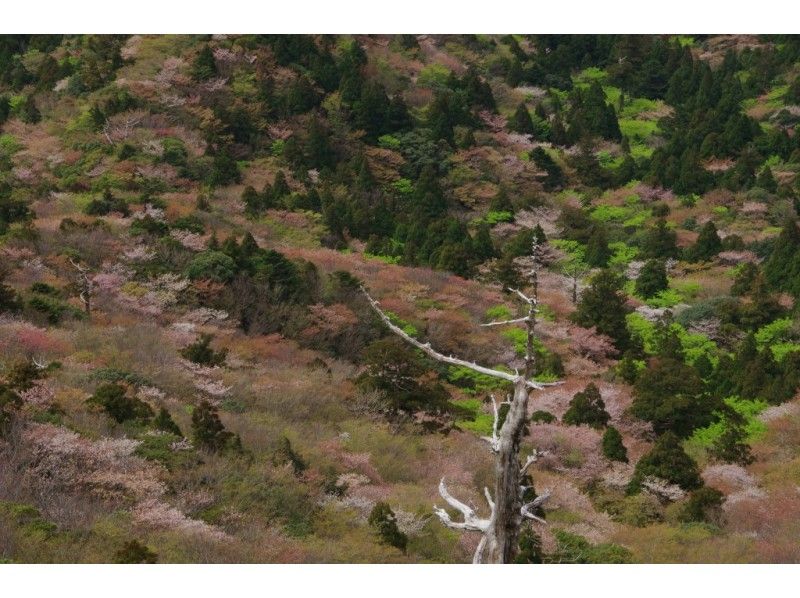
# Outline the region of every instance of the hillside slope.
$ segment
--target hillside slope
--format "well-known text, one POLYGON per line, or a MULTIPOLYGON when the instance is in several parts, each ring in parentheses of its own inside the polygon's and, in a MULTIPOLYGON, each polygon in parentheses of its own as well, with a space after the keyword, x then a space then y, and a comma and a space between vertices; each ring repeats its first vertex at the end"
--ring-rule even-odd
POLYGON ((4 36, 0 42, 0 560, 15 562, 467 562, 479 538, 445 529, 432 514, 440 478, 480 510, 493 459, 481 436, 491 433, 491 396, 509 391, 496 381, 428 360, 390 335, 358 289, 363 284, 405 331, 463 359, 513 370, 526 350, 518 329, 480 327, 486 321, 516 317, 521 308, 507 288, 523 284, 533 238, 544 246, 536 377, 564 384, 533 393, 526 449, 548 452, 530 471, 536 490, 553 493, 523 557, 530 562, 797 562, 800 513, 800 226, 800 136, 800 42, 793 36, 4 36), (388 503, 406 547, 370 517, 388 503))

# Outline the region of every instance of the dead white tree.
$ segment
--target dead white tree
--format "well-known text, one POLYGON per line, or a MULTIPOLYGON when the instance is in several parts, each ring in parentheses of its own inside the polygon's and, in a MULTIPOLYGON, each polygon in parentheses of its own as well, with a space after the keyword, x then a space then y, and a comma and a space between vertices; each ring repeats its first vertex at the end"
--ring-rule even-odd
POLYGON ((76 262, 70 257, 70 262, 77 271, 78 273, 78 286, 80 295, 79 296, 84 306, 84 310, 88 318, 91 314, 91 299, 93 284, 93 282, 89 275, 89 268, 76 262))
POLYGON ((521 481, 528 467, 542 455, 534 450, 521 465, 519 455, 527 417, 529 393, 558 383, 542 383, 534 380, 536 319, 538 311, 538 275, 540 252, 535 239, 531 250, 533 257, 527 292, 517 289, 509 289, 526 305, 526 316, 489 323, 483 326, 524 325, 527 337, 524 371, 509 373, 443 354, 408 334, 393 322, 362 286, 362 290, 374 310, 391 331, 438 362, 465 367, 482 374, 513 383, 513 395, 507 398, 508 409, 503 424, 499 424, 501 416, 497 401, 492 397, 494 413, 492 437, 484 437, 495 456, 495 477, 493 497, 488 488, 483 488, 489 509, 489 517, 480 519, 473 508, 454 498, 448 491, 443 477, 439 485, 439 493, 446 503, 461 514, 463 521, 454 521, 445 509, 434 505, 434 512, 445 526, 455 529, 480 532, 482 536, 473 558, 473 563, 511 563, 518 549, 518 538, 524 518, 542 522, 534 513, 547 499, 550 494, 546 493, 525 504, 523 497, 528 488, 522 485, 521 481))

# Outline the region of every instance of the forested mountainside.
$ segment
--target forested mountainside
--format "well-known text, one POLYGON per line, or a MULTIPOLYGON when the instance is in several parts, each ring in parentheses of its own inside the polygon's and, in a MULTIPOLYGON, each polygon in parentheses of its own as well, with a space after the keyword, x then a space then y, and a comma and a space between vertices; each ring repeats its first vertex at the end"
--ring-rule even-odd
POLYGON ((22 562, 467 562, 481 536, 447 528, 434 513, 442 477, 452 493, 486 516, 483 488, 493 483, 491 394, 501 401, 512 384, 431 359, 389 330, 361 290, 366 288, 395 326, 444 353, 512 373, 527 353, 524 329, 480 325, 526 313, 512 289, 525 287, 535 242, 539 270, 534 379, 562 384, 531 391, 522 453, 542 452, 526 472, 531 491, 551 496, 522 529, 516 562, 799 562, 800 532, 800 181, 800 38, 792 36, 465 35, 327 36, 304 35, 182 36, 14 35, 0 41, 0 561, 22 562))

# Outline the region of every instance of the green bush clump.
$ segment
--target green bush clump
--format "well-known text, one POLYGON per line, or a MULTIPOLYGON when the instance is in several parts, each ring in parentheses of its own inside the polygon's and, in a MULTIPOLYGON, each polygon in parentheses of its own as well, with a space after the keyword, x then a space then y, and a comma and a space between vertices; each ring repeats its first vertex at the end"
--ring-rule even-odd
POLYGON ((397 548, 405 553, 408 541, 408 537, 400 531, 397 525, 395 514, 387 503, 383 502, 378 502, 371 512, 368 521, 371 526, 376 529, 382 542, 397 548))
POLYGON ((643 527, 662 520, 664 516, 663 508, 657 498, 647 493, 642 493, 628 496, 619 491, 596 484, 590 488, 590 497, 595 508, 601 511, 608 513, 613 521, 637 527, 643 527))
POLYGON ((290 465, 295 475, 300 475, 307 469, 308 465, 302 458, 293 448, 288 438, 283 434, 279 439, 277 447, 273 453, 273 464, 277 466, 290 465))
POLYGON ((241 440, 238 435, 226 430, 219 417, 217 408, 204 399, 192 412, 192 438, 196 447, 210 452, 242 452, 241 440))
POLYGON ((126 217, 130 216, 130 210, 127 203, 124 199, 120 198, 114 196, 109 189, 105 189, 101 197, 92 199, 84 209, 84 213, 93 216, 100 216, 107 215, 113 212, 117 212, 126 217))
POLYGON ((129 230, 132 235, 138 235, 149 234, 158 237, 164 236, 169 233, 169 225, 163 221, 157 220, 148 214, 143 217, 134 219, 129 230))
POLYGON ((225 348, 216 351, 209 345, 213 339, 212 334, 203 333, 192 343, 180 351, 180 355, 184 358, 196 364, 207 366, 219 366, 224 365, 228 350, 225 348))
POLYGON ((144 459, 160 463, 170 471, 185 469, 195 466, 201 461, 196 452, 192 450, 181 448, 177 450, 173 448, 174 444, 182 441, 183 437, 168 432, 156 433, 149 432, 139 436, 140 444, 136 447, 134 454, 144 459))
POLYGON ((96 368, 89 376, 89 379, 93 381, 102 382, 117 383, 121 382, 135 386, 148 386, 153 384, 148 378, 139 374, 111 367, 96 368))
POLYGON ((112 383, 101 385, 87 401, 88 404, 101 408, 118 423, 134 420, 145 422, 153 418, 153 410, 148 404, 135 397, 127 396, 125 387, 112 383))
POLYGON ((29 504, 12 502, 0 501, 0 516, 4 516, 8 518, 17 526, 23 529, 26 534, 35 535, 46 538, 54 535, 57 531, 57 526, 44 518, 39 510, 34 506, 29 504))
POLYGON ((557 418, 551 413, 547 411, 543 410, 538 410, 533 412, 529 420, 533 423, 551 423, 555 422, 557 418))
POLYGON ((201 253, 194 257, 186 269, 185 274, 190 280, 200 280, 198 279, 210 280, 214 282, 226 283, 233 279, 233 277, 236 272, 236 265, 234 261, 231 257, 220 251, 213 250, 209 250, 201 253))
POLYGON ((183 216, 178 218, 171 224, 172 228, 184 230, 198 234, 203 234, 205 231, 205 226, 197 215, 191 214, 193 215, 183 216))
POLYGON ((611 543, 606 543, 593 545, 584 537, 561 530, 553 531, 557 544, 557 548, 555 552, 547 557, 546 562, 553 563, 604 564, 615 564, 630 563, 632 556, 630 551, 619 545, 611 543))
POLYGON ((115 552, 114 558, 114 562, 118 564, 152 564, 157 562, 158 558, 157 554, 139 541, 134 539, 126 542, 119 550, 115 552))
POLYGON ((721 523, 722 517, 722 505, 725 499, 724 495, 716 489, 704 486, 692 492, 687 501, 682 505, 677 518, 684 523, 698 522, 703 523, 717 524, 721 523))
POLYGON ((81 319, 85 317, 84 312, 68 304, 63 301, 48 295, 36 294, 28 299, 28 307, 33 310, 40 313, 46 318, 48 323, 54 325, 60 323, 65 316, 69 316, 76 319, 81 319))

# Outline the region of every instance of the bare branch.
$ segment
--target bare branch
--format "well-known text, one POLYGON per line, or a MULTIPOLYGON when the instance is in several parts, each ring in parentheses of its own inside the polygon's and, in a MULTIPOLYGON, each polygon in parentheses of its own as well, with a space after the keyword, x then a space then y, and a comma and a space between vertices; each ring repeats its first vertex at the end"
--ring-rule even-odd
POLYGON ((481 326, 486 327, 505 325, 512 324, 527 322, 530 316, 526 316, 524 317, 501 321, 497 321, 481 324, 481 326))
POLYGON ((487 535, 483 535, 478 545, 474 554, 472 564, 481 564, 484 551, 487 541, 488 537, 487 535))
POLYGON ((88 268, 79 264, 75 262, 73 258, 69 258, 70 263, 81 273, 84 273, 88 271, 88 268))
POLYGON ((513 383, 517 380, 517 376, 491 368, 486 367, 450 356, 447 356, 431 348, 430 343, 423 343, 408 334, 392 322, 390 318, 381 309, 378 302, 370 296, 364 287, 360 287, 373 309, 390 329, 399 336, 431 357, 436 360, 453 365, 461 366, 483 374, 506 380, 513 383))
POLYGON ((488 504, 489 504, 491 510, 494 511, 495 505, 490 493, 488 487, 484 487, 484 494, 488 504))
POLYGON ((530 305, 536 305, 538 302, 536 298, 533 298, 526 295, 521 291, 513 288, 509 288, 508 290, 515 294, 519 296, 521 300, 522 300, 530 305))
MULTIPOLYGON (((465 517, 463 522, 453 521, 447 511, 434 505, 434 512, 444 525, 453 529, 460 529, 474 531, 486 532, 490 528, 491 519, 483 519, 478 517, 473 509, 452 496, 448 491, 446 487, 444 478, 442 478, 439 485, 439 492, 443 499, 453 508, 459 511, 465 517)), ((494 504, 489 497, 487 489, 487 498, 490 502, 490 506, 494 509, 494 504)))
MULTIPOLYGON (((492 368, 487 367, 451 356, 444 355, 431 347, 429 343, 423 343, 408 334, 393 322, 379 306, 378 302, 370 296, 362 285, 361 290, 373 309, 389 328, 396 334, 437 361, 467 368, 482 374, 502 379, 514 384, 519 378, 519 374, 512 374, 492 368)), ((561 382, 545 383, 530 380, 526 380, 527 387, 538 390, 559 384, 561 382)))
POLYGON ((36 368, 42 370, 47 368, 48 364, 46 362, 42 362, 38 361, 35 357, 33 359, 32 357, 32 362, 36 368))
POLYGON ((533 513, 534 510, 542 506, 550 497, 551 493, 548 491, 537 497, 532 501, 526 503, 521 506, 520 512, 523 517, 545 524, 546 524, 546 521, 533 513))
POLYGON ((545 456, 548 452, 539 451, 536 449, 534 449, 533 453, 527 457, 526 462, 521 466, 520 471, 520 475, 524 474, 529 466, 534 463, 537 462, 540 457, 545 456))
POLYGON ((491 395, 491 397, 493 408, 493 418, 492 437, 487 437, 485 436, 481 438, 488 442, 491 448, 492 452, 497 452, 499 447, 499 439, 497 435, 499 414, 497 404, 494 395, 491 395))

